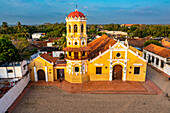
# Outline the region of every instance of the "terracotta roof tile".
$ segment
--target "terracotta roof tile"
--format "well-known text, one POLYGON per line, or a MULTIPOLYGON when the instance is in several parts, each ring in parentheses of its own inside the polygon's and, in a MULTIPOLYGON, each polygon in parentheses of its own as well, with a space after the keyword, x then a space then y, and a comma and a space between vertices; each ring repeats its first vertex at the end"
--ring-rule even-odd
POLYGON ((88 44, 88 47, 91 49, 90 54, 91 59, 92 59, 99 55, 100 50, 101 52, 102 53, 108 49, 109 49, 109 46, 113 46, 116 42, 116 41, 110 38, 106 35, 105 34, 103 35, 99 38, 88 44))
POLYGON ((152 44, 149 45, 143 49, 149 51, 165 58, 166 58, 170 57, 170 49, 169 49, 162 47, 152 44))
POLYGON ((44 53, 39 56, 50 62, 51 64, 53 62, 54 64, 57 60, 57 58, 51 56, 45 53, 44 53))
POLYGON ((165 42, 165 38, 164 40, 163 38, 161 42, 164 47, 169 48, 170 48, 170 42, 166 41, 165 42))

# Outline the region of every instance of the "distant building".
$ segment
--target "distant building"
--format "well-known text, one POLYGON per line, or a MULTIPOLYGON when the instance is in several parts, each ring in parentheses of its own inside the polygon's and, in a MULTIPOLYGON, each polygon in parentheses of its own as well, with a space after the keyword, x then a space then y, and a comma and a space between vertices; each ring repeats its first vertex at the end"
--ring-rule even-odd
POLYGON ((147 62, 151 63, 151 65, 163 72, 169 76, 170 79, 170 49, 169 49, 162 47, 152 44, 148 45, 148 46, 144 48, 143 53, 143 58, 147 60, 147 62))
POLYGON ((164 38, 161 40, 161 44, 166 48, 170 48, 170 39, 168 38, 164 38))
POLYGON ((45 33, 33 33, 32 35, 32 39, 35 39, 33 40, 38 39, 41 37, 44 37, 45 35, 45 33))
POLYGON ((20 62, 8 63, 10 64, 5 63, 0 65, 0 78, 21 78, 27 73, 28 69, 27 65, 27 61, 23 60, 25 61, 20 62))
POLYGON ((124 27, 125 26, 129 28, 133 25, 137 25, 142 26, 142 24, 122 24, 119 26, 124 27))
POLYGON ((62 54, 64 55, 64 51, 62 51, 57 47, 58 48, 54 47, 42 47, 42 50, 41 48, 40 53, 45 53, 53 57, 60 57, 61 53, 62 54))
POLYGON ((116 37, 117 38, 123 36, 127 36, 128 35, 127 32, 117 31, 112 31, 104 30, 99 32, 104 32, 108 35, 111 35, 116 37))

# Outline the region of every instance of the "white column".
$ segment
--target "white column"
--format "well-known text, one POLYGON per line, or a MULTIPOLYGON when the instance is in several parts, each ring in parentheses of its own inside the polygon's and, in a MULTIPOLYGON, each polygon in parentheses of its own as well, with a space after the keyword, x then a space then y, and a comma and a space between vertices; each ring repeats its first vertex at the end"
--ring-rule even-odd
POLYGON ((34 75, 35 81, 38 81, 37 70, 36 72, 36 67, 34 65, 34 75))
POLYGON ((73 72, 74 67, 72 67, 72 76, 74 72, 74 70, 73 72))
POLYGON ((126 81, 126 65, 124 65, 123 74, 123 81, 126 81))
POLYGON ((48 82, 48 73, 47 66, 45 66, 45 74, 46 82, 48 82))
POLYGON ((161 68, 161 59, 159 57, 159 63, 158 68, 162 69, 161 68))
POLYGON ((112 66, 112 50, 110 50, 110 70, 109 77, 109 81, 112 81, 112 69, 113 71, 112 66))
POLYGON ((126 81, 126 77, 127 65, 127 49, 125 52, 125 59, 124 63, 123 76, 123 81, 126 81))
POLYGON ((82 76, 82 67, 80 67, 80 73, 82 76))
POLYGON ((13 65, 14 73, 14 77, 16 77, 16 73, 15 68, 13 65))

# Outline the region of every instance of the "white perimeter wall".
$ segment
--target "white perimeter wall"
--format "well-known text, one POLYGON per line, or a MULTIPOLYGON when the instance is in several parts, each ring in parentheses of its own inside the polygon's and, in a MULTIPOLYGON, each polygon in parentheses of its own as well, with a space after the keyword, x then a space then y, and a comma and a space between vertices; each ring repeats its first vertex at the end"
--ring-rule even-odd
POLYGON ((13 103, 22 92, 25 87, 26 87, 30 80, 29 73, 28 76, 23 77, 20 81, 19 81, 5 94, 0 100, 0 113, 5 113, 7 110, 13 103))

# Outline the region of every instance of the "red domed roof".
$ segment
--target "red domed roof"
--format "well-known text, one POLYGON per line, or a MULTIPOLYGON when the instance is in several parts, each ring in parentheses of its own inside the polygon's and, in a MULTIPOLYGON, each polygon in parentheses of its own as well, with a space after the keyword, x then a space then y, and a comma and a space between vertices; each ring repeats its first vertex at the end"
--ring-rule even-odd
POLYGON ((77 12, 77 8, 75 11, 70 13, 68 16, 69 17, 74 17, 72 18, 77 17, 77 18, 80 17, 85 17, 83 13, 78 11, 77 12))

